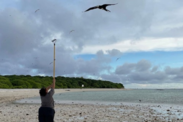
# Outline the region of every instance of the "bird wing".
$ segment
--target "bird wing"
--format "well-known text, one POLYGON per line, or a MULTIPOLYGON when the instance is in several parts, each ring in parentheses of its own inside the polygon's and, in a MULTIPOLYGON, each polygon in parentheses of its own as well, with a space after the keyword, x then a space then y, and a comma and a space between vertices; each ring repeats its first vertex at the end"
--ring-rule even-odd
POLYGON ((38 9, 34 12, 36 13, 39 9, 38 9))
POLYGON ((116 59, 116 60, 117 61, 119 58, 116 59))
POLYGON ((75 30, 71 30, 70 33, 74 31, 75 30))
POLYGON ((113 5, 116 5, 118 3, 114 4, 105 4, 101 5, 106 7, 107 6, 113 5))
POLYGON ((88 8, 90 9, 85 10, 85 12, 89 11, 90 10, 97 9, 98 7, 99 6, 96 6, 92 7, 88 8))

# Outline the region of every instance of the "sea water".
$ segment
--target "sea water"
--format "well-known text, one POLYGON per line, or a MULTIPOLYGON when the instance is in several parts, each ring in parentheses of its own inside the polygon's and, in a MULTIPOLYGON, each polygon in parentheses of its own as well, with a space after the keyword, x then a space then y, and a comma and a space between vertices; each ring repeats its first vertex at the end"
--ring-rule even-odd
MULTIPOLYGON (((183 105, 183 89, 136 89, 128 90, 100 91, 85 91, 82 88, 80 92, 72 92, 68 90, 67 89, 68 92, 56 94, 53 97, 55 102, 58 103, 103 103, 111 103, 115 104, 126 103, 138 103, 157 104, 164 104, 183 105)), ((16 103, 41 103, 40 98, 41 97, 34 97, 26 99, 18 100, 17 99, 16 103)))

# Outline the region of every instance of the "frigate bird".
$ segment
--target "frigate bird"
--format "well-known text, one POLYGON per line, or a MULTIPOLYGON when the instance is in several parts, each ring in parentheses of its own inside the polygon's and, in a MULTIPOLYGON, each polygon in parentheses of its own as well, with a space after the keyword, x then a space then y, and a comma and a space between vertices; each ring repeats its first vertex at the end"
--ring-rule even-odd
POLYGON ((74 31, 75 30, 71 30, 70 33, 74 31))
POLYGON ((35 13, 40 10, 41 9, 37 9, 35 12, 35 13))
POLYGON ((57 39, 53 39, 52 42, 55 42, 56 40, 57 39))
POLYGON ((120 59, 118 58, 117 58, 116 61, 120 59))
POLYGON ((85 12, 95 9, 102 9, 106 11, 110 12, 110 11, 106 9, 106 7, 112 5, 116 5, 118 3, 114 4, 105 4, 92 7, 88 8, 90 9, 85 10, 85 12))
POLYGON ((118 57, 116 60, 116 61, 120 59, 122 57, 118 57))

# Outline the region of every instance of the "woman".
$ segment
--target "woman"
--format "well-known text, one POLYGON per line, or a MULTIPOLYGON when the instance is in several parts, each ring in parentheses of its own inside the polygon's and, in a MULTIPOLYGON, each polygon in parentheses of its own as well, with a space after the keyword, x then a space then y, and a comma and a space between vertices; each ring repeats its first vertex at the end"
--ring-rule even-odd
POLYGON ((41 107, 39 109, 39 122, 54 122, 54 113, 55 115, 54 104, 53 95, 55 91, 54 92, 55 86, 55 78, 53 78, 53 83, 49 86, 46 88, 41 88, 39 92, 40 93, 41 101, 41 107), (51 89, 50 91, 48 90, 51 89))

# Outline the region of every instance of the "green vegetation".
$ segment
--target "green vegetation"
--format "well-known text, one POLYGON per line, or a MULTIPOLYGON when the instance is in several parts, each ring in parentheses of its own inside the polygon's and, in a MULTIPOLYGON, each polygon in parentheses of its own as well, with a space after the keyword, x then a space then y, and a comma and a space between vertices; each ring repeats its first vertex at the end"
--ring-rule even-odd
MULTIPOLYGON (((50 85, 51 85, 52 81, 52 77, 50 76, 38 76, 22 75, 16 76, 18 75, 9 75, 1 76, 0 74, 0 88, 10 88, 37 88, 46 87, 50 85)), ((57 77, 56 78, 56 88, 81 88, 82 84, 84 85, 84 88, 124 88, 123 84, 119 83, 115 83, 108 81, 96 80, 90 79, 86 79, 82 77, 78 78, 79 77, 67 77, 59 76, 57 77)))

